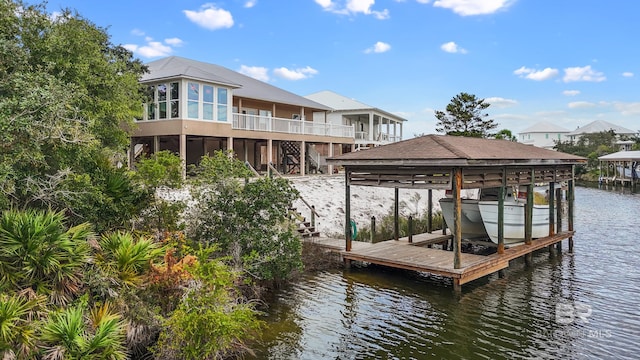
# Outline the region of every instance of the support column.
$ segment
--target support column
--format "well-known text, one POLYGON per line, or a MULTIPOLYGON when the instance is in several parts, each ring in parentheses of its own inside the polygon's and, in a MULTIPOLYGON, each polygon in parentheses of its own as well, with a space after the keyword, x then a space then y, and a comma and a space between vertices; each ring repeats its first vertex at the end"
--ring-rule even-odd
POLYGON ((549 236, 553 236, 555 233, 555 214, 554 197, 555 183, 550 181, 549 186, 549 187, 547 191, 547 198, 549 209, 549 236))
MULTIPOLYGON (((556 205, 558 209, 556 213, 556 233, 558 233, 562 232, 562 190, 563 189, 560 188, 556 189, 556 205)), ((556 247, 558 251, 562 251, 562 242, 560 241, 556 243, 556 247)))
POLYGON ((345 167, 345 243, 345 251, 351 251, 352 245, 352 237, 351 239, 352 234, 350 212, 351 207, 350 200, 350 171, 345 167))
POLYGON ((505 185, 499 188, 498 201, 498 224, 497 222, 498 230, 498 243, 497 254, 503 254, 505 249, 504 242, 504 199, 506 191, 505 185))
MULTIPOLYGON (((575 197, 574 191, 575 189, 574 184, 574 179, 568 181, 568 192, 567 196, 568 198, 568 230, 573 232, 574 228, 574 195, 575 197)), ((568 238, 569 246, 569 252, 573 252, 573 238, 572 236, 568 238)))
MULTIPOLYGON (((462 231, 461 226, 461 194, 460 194, 462 186, 462 172, 461 168, 456 168, 454 171, 453 198, 454 206, 453 246, 454 257, 453 261, 455 270, 461 268, 461 235, 462 231)), ((454 288, 455 286, 455 280, 454 282, 454 288)))
POLYGON ((299 163, 300 167, 300 175, 303 176, 306 174, 306 143, 305 141, 301 141, 300 150, 300 159, 299 163))
POLYGON ((268 139, 267 142, 267 169, 269 169, 269 165, 272 161, 273 157, 273 141, 272 139, 268 139))
POLYGON ((394 238, 397 242, 399 239, 399 189, 400 188, 396 187, 394 193, 394 238))
POLYGON ((179 137, 179 156, 181 160, 182 166, 182 175, 183 179, 186 178, 186 159, 187 145, 186 134, 180 134, 179 137))
MULTIPOLYGON (((331 142, 329 144, 328 155, 331 159, 334 155, 334 144, 331 142)), ((335 165, 331 164, 329 165, 327 170, 328 174, 333 174, 334 172, 334 166, 335 165)))
POLYGON ((374 118, 373 113, 369 113, 369 141, 372 142, 373 142, 374 138, 374 118))
POLYGON ((135 161, 135 146, 136 144, 133 137, 131 137, 129 143, 130 149, 129 147, 128 165, 128 169, 131 170, 133 169, 135 161))
POLYGON ((427 219, 427 233, 431 233, 433 229, 432 219, 433 215, 433 202, 432 189, 428 189, 428 198, 427 219))
POLYGON ((234 145, 233 143, 234 139, 233 137, 228 137, 227 140, 227 151, 230 157, 233 157, 234 145))
MULTIPOLYGON (((534 194, 534 186, 535 176, 533 168, 531 171, 531 183, 527 187, 527 201, 525 207, 525 245, 532 245, 532 236, 533 216, 534 194)), ((529 266, 533 264, 532 253, 530 252, 525 255, 525 264, 529 266)))
POLYGON ((248 143, 246 139, 243 140, 243 145, 244 161, 247 162, 248 160, 248 147, 247 145, 248 143))
POLYGON ((153 153, 155 154, 159 152, 160 150, 160 137, 158 136, 154 136, 153 139, 153 153))

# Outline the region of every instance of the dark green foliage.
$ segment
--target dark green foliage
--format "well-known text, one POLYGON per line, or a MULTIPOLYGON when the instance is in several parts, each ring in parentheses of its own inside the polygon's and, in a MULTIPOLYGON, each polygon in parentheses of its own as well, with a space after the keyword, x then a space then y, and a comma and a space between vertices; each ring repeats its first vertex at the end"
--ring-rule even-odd
POLYGON ((612 130, 608 131, 582 135, 576 142, 568 141, 557 141, 554 149, 563 152, 581 156, 588 158, 587 165, 576 165, 575 171, 577 175, 583 174, 590 171, 597 171, 599 164, 598 157, 618 151, 615 144, 617 140, 616 133, 612 130))
POLYGON ((488 119, 488 113, 483 113, 491 104, 484 102, 484 99, 479 99, 474 95, 462 92, 454 97, 447 106, 445 111, 435 111, 435 116, 438 120, 436 127, 436 131, 448 135, 486 138, 490 136, 490 131, 494 129, 498 126, 492 119, 488 119))
POLYGON ((497 139, 509 140, 510 141, 515 142, 517 141, 517 137, 512 134, 511 130, 507 129, 502 129, 492 136, 497 139))
POLYGON ((204 181, 206 185, 198 189, 193 196, 199 201, 189 225, 191 237, 200 245, 209 246, 214 244, 218 247, 220 256, 229 256, 234 267, 243 270, 248 276, 257 280, 279 281, 288 278, 293 271, 302 267, 300 239, 294 231, 288 212, 293 201, 297 198, 298 194, 288 180, 280 178, 260 178, 244 184, 239 178, 248 174, 242 163, 235 159, 218 157, 211 160, 203 159, 202 164, 213 165, 201 173, 216 173, 217 164, 225 167, 230 161, 237 164, 219 172, 227 171, 227 178, 217 178, 217 182, 212 182, 213 177, 206 177, 204 181), (235 172, 228 171, 235 168, 235 172))
POLYGON ((211 252, 204 251, 199 254, 198 262, 191 270, 193 280, 179 306, 167 320, 164 329, 161 334, 155 352, 158 357, 164 359, 220 359, 238 355, 246 351, 247 341, 254 340, 257 336, 262 323, 257 318, 257 313, 252 304, 240 301, 240 294, 236 293, 234 284, 239 280, 235 274, 221 262, 206 256, 211 252))
POLYGON ((0 289, 5 290, 18 291, 30 288, 34 292, 49 296, 51 302, 58 304, 68 304, 81 289, 82 283, 82 271, 89 257, 89 249, 87 241, 93 236, 88 223, 66 229, 64 215, 58 212, 30 210, 22 212, 12 210, 4 212, 0 218, 0 289))

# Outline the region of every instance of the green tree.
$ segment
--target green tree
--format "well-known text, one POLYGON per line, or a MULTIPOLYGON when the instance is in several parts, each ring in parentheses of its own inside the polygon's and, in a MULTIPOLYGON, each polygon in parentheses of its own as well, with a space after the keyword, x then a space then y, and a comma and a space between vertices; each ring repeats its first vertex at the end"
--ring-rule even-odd
POLYGON ((436 127, 436 131, 448 135, 474 137, 481 137, 485 138, 490 136, 490 131, 494 129, 498 126, 492 119, 488 119, 489 114, 483 112, 491 105, 483 99, 479 99, 474 95, 462 92, 455 96, 447 106, 445 111, 435 111, 435 116, 438 120, 436 127))
POLYGON ((513 142, 517 142, 517 137, 512 134, 511 130, 507 129, 502 129, 492 136, 497 139, 508 140, 513 142))
POLYGON ((128 141, 127 129, 133 127, 133 118, 141 113, 142 92, 137 80, 146 70, 140 61, 133 58, 131 53, 122 47, 111 44, 107 32, 69 10, 54 18, 47 13, 44 4, 30 5, 18 0, 0 1, 0 123, 0 208, 35 206, 58 209, 68 208, 74 223, 81 223, 102 210, 101 206, 106 204, 119 215, 119 219, 110 218, 109 223, 122 223, 135 209, 108 193, 115 165, 124 161, 122 155, 128 141), (92 171, 97 167, 105 171, 100 173, 92 171))
POLYGON ((288 180, 280 178, 260 178, 245 182, 241 178, 250 174, 241 162, 221 154, 216 154, 213 159, 204 159, 200 162, 207 168, 202 170, 202 174, 217 173, 226 173, 226 177, 205 177, 200 179, 202 185, 194 190, 194 198, 198 201, 189 223, 189 234, 198 244, 206 246, 216 245, 219 249, 219 256, 229 256, 235 269, 242 270, 247 277, 260 281, 278 281, 287 279, 294 270, 301 268, 301 242, 294 230, 288 212, 292 202, 297 198, 298 193, 288 180), (226 169, 216 170, 220 165, 226 169))

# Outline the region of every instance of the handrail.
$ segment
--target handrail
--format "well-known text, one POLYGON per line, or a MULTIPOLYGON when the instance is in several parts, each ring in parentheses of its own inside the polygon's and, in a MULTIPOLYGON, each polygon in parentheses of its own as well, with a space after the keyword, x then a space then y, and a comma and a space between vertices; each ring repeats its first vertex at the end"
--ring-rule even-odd
POLYGON ((257 170, 247 161, 244 162, 245 165, 255 176, 260 177, 261 177, 261 174, 257 172, 257 170))
MULTIPOLYGON (((316 212, 315 207, 311 205, 304 199, 300 193, 299 192, 298 196, 301 201, 306 205, 315 216, 320 217, 320 215, 316 212)), ((275 168, 271 162, 268 163, 268 168, 272 170, 279 177, 284 178, 280 172, 275 168)))

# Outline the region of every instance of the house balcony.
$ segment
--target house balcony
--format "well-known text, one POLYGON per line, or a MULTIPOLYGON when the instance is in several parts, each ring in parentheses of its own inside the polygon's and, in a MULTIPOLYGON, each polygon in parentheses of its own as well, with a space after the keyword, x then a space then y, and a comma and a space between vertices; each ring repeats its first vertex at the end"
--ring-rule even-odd
POLYGON ((308 121, 288 119, 264 116, 241 114, 233 113, 232 129, 237 130, 263 131, 268 132, 308 135, 339 137, 354 139, 355 135, 355 130, 353 126, 318 123, 308 121))
POLYGON ((381 132, 375 133, 372 141, 369 137, 369 132, 356 131, 355 134, 355 139, 357 144, 374 144, 379 145, 391 143, 400 141, 403 138, 394 135, 381 132))

